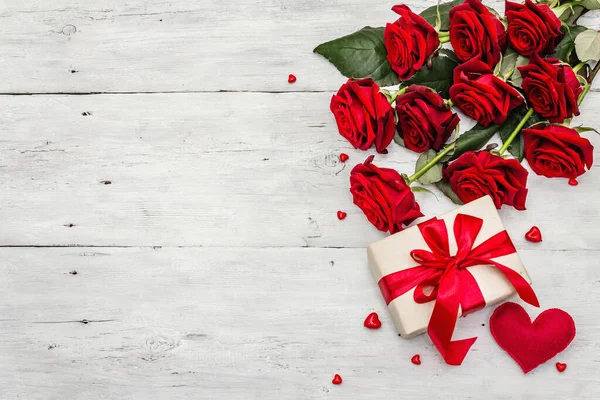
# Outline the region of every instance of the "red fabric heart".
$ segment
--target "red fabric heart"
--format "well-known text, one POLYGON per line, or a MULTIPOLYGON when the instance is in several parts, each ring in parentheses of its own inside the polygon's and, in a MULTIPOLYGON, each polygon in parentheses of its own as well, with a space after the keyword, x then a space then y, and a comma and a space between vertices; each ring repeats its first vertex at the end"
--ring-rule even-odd
POLYGON ((575 337, 576 331, 573 319, 567 312, 559 309, 549 309, 543 312, 532 322, 524 308, 518 304, 509 302, 497 307, 490 319, 490 329, 494 338, 501 348, 505 350, 520 366, 525 374, 551 359, 566 348, 575 337))

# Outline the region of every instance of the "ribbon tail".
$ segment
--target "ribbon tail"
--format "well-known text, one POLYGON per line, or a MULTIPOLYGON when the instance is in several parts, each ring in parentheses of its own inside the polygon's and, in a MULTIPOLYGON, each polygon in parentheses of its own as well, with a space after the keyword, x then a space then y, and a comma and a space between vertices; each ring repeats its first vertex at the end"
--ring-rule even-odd
POLYGON ((461 365, 463 361, 471 347, 476 341, 477 337, 470 338, 464 339, 450 342, 446 350, 446 354, 443 354, 445 362, 450 365, 454 365, 456 366, 461 365))
POLYGON ((527 303, 536 307, 540 306, 536 295, 534 291, 527 281, 517 272, 503 265, 493 261, 489 260, 489 262, 501 271, 510 282, 513 286, 521 299, 527 303))
POLYGON ((446 271, 440 282, 437 299, 434 308, 428 327, 428 333, 432 341, 448 365, 460 365, 466 356, 470 348, 476 339, 475 337, 456 341, 452 341, 452 336, 457 322, 460 300, 460 283, 457 269, 446 271))

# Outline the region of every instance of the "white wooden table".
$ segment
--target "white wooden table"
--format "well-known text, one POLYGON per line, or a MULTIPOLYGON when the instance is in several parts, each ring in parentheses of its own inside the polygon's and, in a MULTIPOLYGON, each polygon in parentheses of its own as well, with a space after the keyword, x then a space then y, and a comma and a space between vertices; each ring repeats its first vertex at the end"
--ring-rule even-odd
MULTIPOLYGON (((107 0, 0 1, 0 399, 424 399, 598 399, 600 395, 600 241, 600 169, 596 166, 573 188, 564 181, 531 176, 527 212, 504 209, 500 212, 533 278, 543 308, 560 307, 574 315, 579 335, 567 352, 526 376, 492 340, 487 324, 491 309, 461 319, 457 336, 480 336, 462 367, 448 367, 425 337, 405 341, 397 336, 366 262, 366 245, 385 236, 373 228, 350 201, 348 171, 370 153, 356 151, 338 135, 328 108, 330 97, 344 80, 333 66, 311 52, 316 45, 368 25, 378 26, 394 19, 390 3, 361 0, 107 0), (384 326, 376 332, 364 329, 361 322, 370 311, 379 311, 384 326), (523 235, 535 223, 544 231, 543 244, 525 242, 523 235), (552 364, 558 360, 568 363, 568 371, 559 375, 552 364), (342 150, 352 157, 345 168, 336 158, 342 150), (329 383, 336 372, 345 378, 341 387, 329 383), (414 353, 422 354, 419 368, 409 362, 414 353), (349 212, 345 222, 336 219, 338 208, 349 212), (289 72, 299 77, 294 85, 286 83, 289 72)), ((397 146, 376 162, 410 173, 417 156, 397 146)), ((600 92, 594 90, 585 101, 579 123, 600 127, 600 92)), ((429 217, 454 208, 450 201, 419 194, 418 200, 429 217)), ((600 25, 599 13, 581 22, 600 25)), ((436 3, 410 0, 417 8, 436 3)), ((502 1, 488 2, 502 11, 502 1)))

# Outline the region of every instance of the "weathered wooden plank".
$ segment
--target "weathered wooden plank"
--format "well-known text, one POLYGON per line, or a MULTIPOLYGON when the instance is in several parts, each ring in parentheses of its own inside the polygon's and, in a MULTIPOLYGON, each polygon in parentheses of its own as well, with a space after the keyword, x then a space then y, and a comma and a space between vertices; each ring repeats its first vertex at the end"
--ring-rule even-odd
MULTIPOLYGON (((129 92, 242 90, 257 91, 335 91, 345 79, 327 61, 311 52, 320 43, 351 33, 367 25, 381 26, 397 17, 390 9, 393 3, 382 2, 372 3, 357 0, 335 1, 310 0, 299 2, 272 0, 203 1, 185 0, 170 2, 159 0, 105 1, 100 4, 93 0, 58 0, 51 3, 28 0, 0 3, 0 33, 3 39, 0 45, 0 93, 59 92, 129 92), (298 75, 298 81, 293 85, 287 84, 287 76, 291 73, 298 75)), ((418 10, 437 3, 433 0, 409 0, 404 2, 418 10)), ((589 25, 600 25, 599 12, 582 21, 589 25)), ((485 2, 502 11, 504 1, 485 2)))
MULTIPOLYGON (((351 201, 348 179, 351 167, 371 154, 354 150, 337 132, 328 108, 329 93, 284 94, 230 93, 200 94, 0 97, 0 163, 0 219, 3 225, 0 235, 1 245, 254 246, 272 246, 363 247, 385 235, 373 229, 351 201), (337 159, 340 150, 349 153, 352 157, 344 168, 337 159), (338 209, 348 211, 349 217, 340 223, 335 216, 338 209)), ((550 180, 532 175, 530 181, 529 209, 526 213, 504 208, 502 215, 510 232, 520 246, 528 246, 522 235, 534 224, 539 225, 552 249, 598 249, 599 205, 593 200, 599 191, 593 183, 599 172, 594 167, 576 187, 568 186, 565 180, 550 180)), ((377 163, 409 173, 413 171, 417 155, 394 145, 389 155, 377 155, 377 163)), ((431 216, 450 210, 455 206, 441 195, 439 203, 433 196, 419 194, 418 198, 426 215, 431 216)), ((600 127, 600 120, 593 106, 600 94, 592 93, 585 103, 582 117, 573 122, 600 127)), ((599 143, 594 133, 588 133, 594 142, 599 143)))
MULTIPOLYGON (((0 396, 4 399, 164 398, 249 399, 315 398, 358 399, 442 397, 455 400, 474 399, 484 390, 489 399, 523 398, 596 399, 600 384, 597 372, 600 330, 595 310, 600 299, 599 283, 595 273, 599 251, 553 251, 547 243, 538 249, 521 251, 544 309, 557 306, 572 313, 578 325, 578 336, 570 349, 556 359, 568 363, 568 372, 559 376, 551 362, 525 377, 515 363, 493 342, 487 326, 491 310, 484 310, 459 321, 457 337, 480 336, 462 367, 446 367, 433 347, 423 336, 406 342, 398 337, 368 269, 365 249, 258 249, 100 248, 0 249, 1 280, 0 327, 0 396), (369 331, 362 327, 362 318, 375 309, 384 323, 380 331, 369 331), (328 381, 338 372, 346 379, 341 387, 333 387, 328 381), (412 355, 420 352, 424 364, 418 368, 409 363, 412 355)), ((540 311, 527 307, 534 316, 540 311)))

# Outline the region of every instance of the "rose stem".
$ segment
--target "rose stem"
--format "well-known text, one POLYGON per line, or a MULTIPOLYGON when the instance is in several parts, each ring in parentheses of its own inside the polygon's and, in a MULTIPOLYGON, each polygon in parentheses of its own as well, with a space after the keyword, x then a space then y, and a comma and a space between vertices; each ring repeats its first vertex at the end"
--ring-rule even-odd
POLYGON ((407 91, 408 87, 404 87, 393 94, 392 95, 390 103, 391 104, 395 101, 397 97, 403 94, 407 91))
POLYGON ((591 89, 593 80, 600 70, 600 62, 598 62, 590 74, 589 78, 588 79, 588 85, 586 85, 578 100, 578 105, 581 105, 585 97, 590 90, 591 89))
POLYGON ((581 62, 572 68, 575 73, 576 73, 588 63, 585 62, 581 62))
POLYGON ((454 142, 449 144, 439 153, 431 160, 412 175, 408 179, 408 184, 409 186, 413 183, 435 165, 445 156, 456 147, 456 142, 454 142))
POLYGON ((508 138, 506 140, 501 148, 499 149, 498 154, 501 155, 505 152, 521 130, 522 129, 533 114, 534 112, 533 108, 530 108, 526 115, 524 117, 515 128, 508 138))
POLYGON ((450 40, 449 32, 440 32, 438 33, 439 39, 441 44, 449 42, 450 40))

